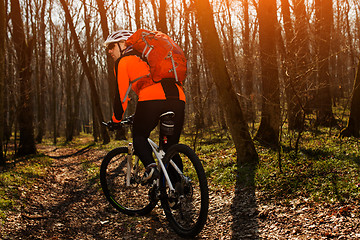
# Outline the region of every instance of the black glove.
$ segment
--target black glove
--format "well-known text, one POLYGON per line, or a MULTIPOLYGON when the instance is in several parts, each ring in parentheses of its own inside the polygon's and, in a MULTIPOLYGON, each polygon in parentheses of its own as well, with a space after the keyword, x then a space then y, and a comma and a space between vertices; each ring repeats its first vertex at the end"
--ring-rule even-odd
POLYGON ((115 123, 111 120, 107 122, 106 125, 110 131, 113 131, 119 128, 120 124, 121 123, 115 123))

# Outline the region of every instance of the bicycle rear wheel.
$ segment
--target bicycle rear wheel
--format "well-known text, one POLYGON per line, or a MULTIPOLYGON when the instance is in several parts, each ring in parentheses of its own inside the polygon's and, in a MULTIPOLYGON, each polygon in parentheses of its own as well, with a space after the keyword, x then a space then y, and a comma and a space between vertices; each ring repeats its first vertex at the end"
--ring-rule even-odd
POLYGON ((162 196, 160 200, 166 216, 169 221, 171 227, 182 237, 195 237, 202 229, 206 223, 209 204, 208 186, 204 170, 199 159, 193 150, 188 146, 180 144, 172 145, 165 155, 163 161, 176 192, 171 192, 162 173, 161 190, 162 196), (170 169, 170 159, 178 159, 181 158, 183 167, 178 167, 182 170, 182 174, 177 173, 174 169, 170 169))
POLYGON ((141 177, 144 171, 144 168, 141 161, 135 162, 135 156, 131 157, 132 167, 129 167, 127 158, 128 156, 128 147, 120 147, 122 148, 117 148, 111 151, 107 154, 102 162, 100 170, 100 176, 101 186, 105 196, 110 203, 114 207, 119 211, 129 215, 146 215, 156 206, 157 202, 153 196, 153 189, 146 185, 146 186, 141 185, 141 177), (129 168, 131 172, 128 172, 129 168))

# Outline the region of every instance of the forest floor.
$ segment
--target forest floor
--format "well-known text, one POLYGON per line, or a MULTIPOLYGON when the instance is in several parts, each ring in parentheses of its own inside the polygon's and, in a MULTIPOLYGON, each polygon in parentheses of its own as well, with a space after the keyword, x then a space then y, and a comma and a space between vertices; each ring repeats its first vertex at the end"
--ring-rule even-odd
MULTIPOLYGON (((20 194, 18 199, 20 206, 17 210, 8 211, 0 226, 0 239, 181 239, 169 228, 163 210, 158 205, 148 216, 140 217, 132 217, 119 213, 110 206, 103 195, 97 179, 91 179, 89 172, 98 170, 106 151, 92 148, 87 148, 72 156, 71 154, 77 152, 73 148, 38 145, 39 152, 52 157, 51 163, 46 167, 46 173, 32 184, 18 187, 20 194)), ((210 207, 207 223, 196 239, 360 239, 360 208, 358 203, 337 204, 319 204, 300 197, 286 202, 258 200, 261 193, 251 189, 226 190, 210 188, 210 207)))

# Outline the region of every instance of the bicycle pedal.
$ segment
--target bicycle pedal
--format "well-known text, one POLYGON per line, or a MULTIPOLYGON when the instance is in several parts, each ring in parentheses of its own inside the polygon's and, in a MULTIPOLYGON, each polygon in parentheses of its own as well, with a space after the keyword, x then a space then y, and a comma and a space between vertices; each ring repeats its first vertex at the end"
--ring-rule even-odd
POLYGON ((176 202, 168 202, 170 208, 174 210, 179 209, 180 204, 179 204, 176 202))
POLYGON ((178 209, 180 204, 178 203, 178 199, 174 198, 169 198, 168 200, 168 204, 170 208, 176 210, 174 209, 178 209))

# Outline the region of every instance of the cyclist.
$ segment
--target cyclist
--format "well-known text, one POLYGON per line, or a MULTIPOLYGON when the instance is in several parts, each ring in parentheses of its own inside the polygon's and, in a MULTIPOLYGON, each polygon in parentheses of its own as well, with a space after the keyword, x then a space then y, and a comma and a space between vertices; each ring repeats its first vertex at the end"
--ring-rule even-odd
MULTIPOLYGON (((135 152, 146 168, 144 175, 142 179, 143 183, 151 183, 155 178, 159 176, 159 172, 154 161, 151 147, 147 140, 151 132, 158 124, 160 115, 166 112, 171 111, 175 113, 174 119, 174 134, 168 137, 167 142, 164 147, 164 152, 172 145, 178 143, 183 126, 185 105, 185 95, 182 87, 176 81, 176 79, 170 78, 163 79, 156 84, 151 78, 149 65, 141 58, 141 54, 130 47, 126 46, 125 42, 134 32, 127 30, 119 30, 109 35, 104 44, 108 52, 115 62, 114 69, 116 80, 116 92, 113 107, 114 112, 111 121, 108 123, 110 126, 120 122, 124 115, 129 99, 127 91, 132 81, 131 89, 137 94, 138 98, 134 119, 133 130, 133 143, 135 152)), ((182 168, 182 164, 179 158, 175 163, 182 168)))

